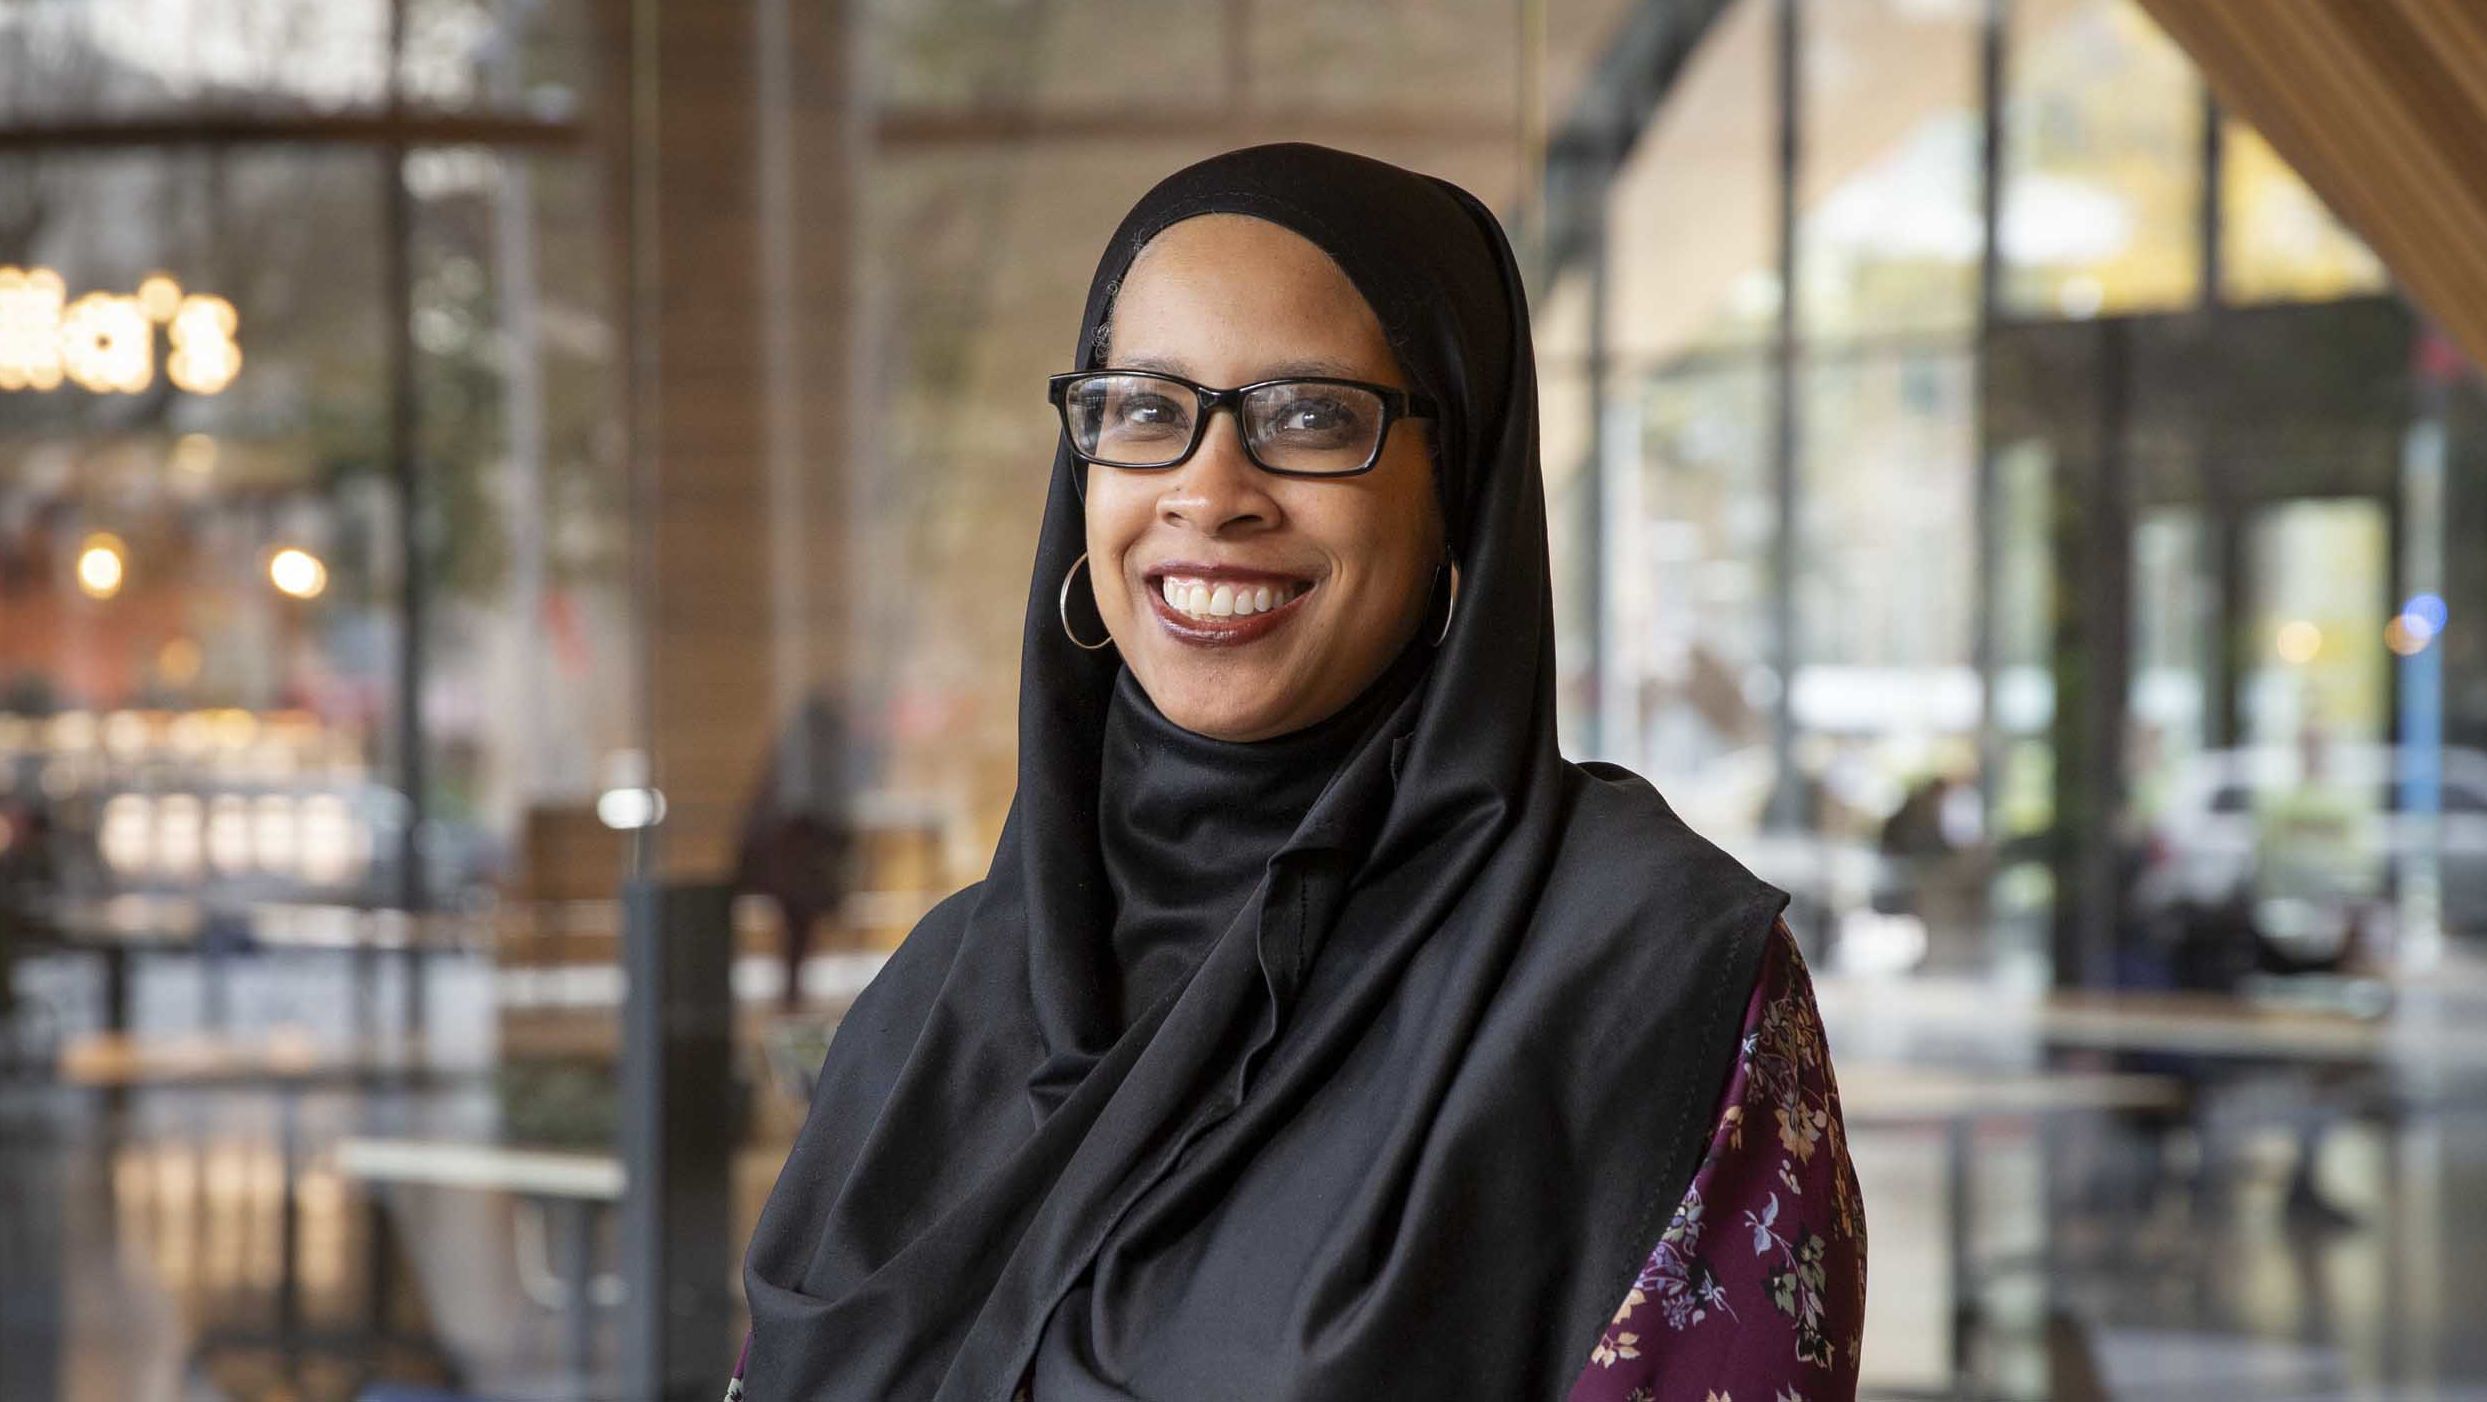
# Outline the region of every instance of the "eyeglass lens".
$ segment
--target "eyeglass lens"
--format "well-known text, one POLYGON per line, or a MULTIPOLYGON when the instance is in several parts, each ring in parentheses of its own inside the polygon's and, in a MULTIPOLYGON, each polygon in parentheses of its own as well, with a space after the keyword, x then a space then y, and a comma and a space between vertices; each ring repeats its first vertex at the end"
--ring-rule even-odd
MULTIPOLYGON (((1362 468, 1376 453, 1385 417, 1383 401, 1372 392, 1350 386, 1304 381, 1281 381, 1252 390, 1240 403, 1240 420, 1252 455, 1265 466, 1306 473, 1349 473, 1362 468)), ((1100 375, 1077 383, 1064 399, 1074 443, 1083 456, 1111 465, 1141 467, 1172 465, 1186 456, 1198 431, 1199 399, 1187 385, 1155 375, 1100 375)))

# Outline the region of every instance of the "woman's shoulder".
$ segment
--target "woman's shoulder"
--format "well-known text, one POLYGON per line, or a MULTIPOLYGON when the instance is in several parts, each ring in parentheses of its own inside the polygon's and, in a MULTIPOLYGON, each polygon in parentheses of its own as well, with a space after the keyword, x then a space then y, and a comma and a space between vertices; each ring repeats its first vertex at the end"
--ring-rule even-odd
POLYGON ((909 1009, 919 1015, 931 1002, 957 963, 969 917, 986 882, 979 880, 941 897, 919 917, 906 935, 891 949, 880 968, 859 993, 847 1017, 890 1010, 903 1017, 909 1009))
POLYGON ((1709 931, 1733 941, 1749 969, 1757 967, 1771 925, 1789 902, 1788 893, 1759 877, 1739 859, 1683 819, 1650 780, 1623 765, 1601 760, 1565 761, 1568 804, 1550 895, 1579 894, 1610 916, 1616 932, 1709 931))

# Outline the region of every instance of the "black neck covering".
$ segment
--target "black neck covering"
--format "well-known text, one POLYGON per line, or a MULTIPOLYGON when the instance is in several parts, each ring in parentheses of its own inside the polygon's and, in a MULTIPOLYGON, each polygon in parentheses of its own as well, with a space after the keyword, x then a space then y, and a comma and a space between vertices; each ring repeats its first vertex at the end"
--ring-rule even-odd
POLYGON ((1117 1023, 1127 1026, 1159 995, 1174 986, 1240 912, 1275 855, 1365 732, 1422 677, 1431 651, 1422 638, 1412 641, 1373 683, 1333 715, 1282 736, 1241 743, 1200 735, 1164 717, 1127 665, 1115 680, 1106 720, 1098 810, 1101 856, 1114 901, 1112 941, 1121 996, 1117 1023))
POLYGON ((1462 582, 1451 628, 1415 685, 1376 683, 1327 780, 1261 867, 1231 920, 1204 904, 1177 960, 1137 959, 1143 985, 1128 1020, 1108 844, 1116 822, 1098 807, 1120 660, 1074 646, 1056 613, 1061 582, 1085 547, 1077 461, 1059 440, 1024 613, 1018 788, 987 876, 931 909, 849 1011, 830 1047, 810 1113, 753 1234, 744 1275, 754 1328, 744 1377, 751 1402, 846 1399, 1004 1402, 1032 1367, 1037 1402, 1112 1399, 1560 1398, 1580 1370, 1697 1165, 1770 924, 1788 899, 1683 824, 1649 783, 1614 764, 1564 761, 1556 746, 1554 631, 1533 358, 1521 278, 1491 211, 1451 183, 1342 151, 1285 143, 1229 152, 1168 176, 1123 219, 1091 280, 1077 357, 1093 366, 1112 291, 1146 239, 1186 216, 1230 211, 1278 222, 1327 250, 1375 309, 1411 382, 1439 399, 1437 481, 1462 582))

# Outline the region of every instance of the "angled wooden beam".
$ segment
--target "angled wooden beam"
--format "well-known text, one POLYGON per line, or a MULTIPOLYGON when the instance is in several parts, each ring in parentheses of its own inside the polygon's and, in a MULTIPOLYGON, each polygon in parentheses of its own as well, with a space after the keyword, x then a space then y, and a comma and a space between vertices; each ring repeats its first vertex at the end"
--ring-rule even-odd
POLYGON ((2470 0, 2142 0, 2147 11, 2191 56, 2222 103, 2251 123, 2343 221, 2360 234, 2418 304, 2460 343, 2474 365, 2487 365, 2487 34, 2487 7, 2470 0))

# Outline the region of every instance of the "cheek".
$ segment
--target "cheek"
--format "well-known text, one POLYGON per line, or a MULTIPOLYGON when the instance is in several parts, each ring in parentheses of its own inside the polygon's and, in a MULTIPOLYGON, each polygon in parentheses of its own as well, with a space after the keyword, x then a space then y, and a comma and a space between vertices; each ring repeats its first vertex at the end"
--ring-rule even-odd
POLYGON ((1136 586, 1123 566, 1154 518, 1154 495, 1132 489, 1132 482, 1111 477, 1091 477, 1087 494, 1087 571, 1097 592, 1097 606, 1109 616, 1130 611, 1136 586))
POLYGON ((1428 586, 1431 561, 1419 511, 1429 509, 1393 500, 1374 502, 1370 511, 1356 513, 1356 519, 1335 521, 1330 541, 1356 583, 1350 610, 1360 626, 1383 630, 1397 623, 1428 586))
POLYGON ((1117 492, 1092 480, 1085 504, 1085 544, 1101 598, 1124 588, 1123 565, 1127 554, 1150 520, 1146 501, 1127 491, 1117 492))

